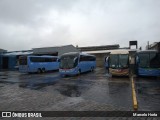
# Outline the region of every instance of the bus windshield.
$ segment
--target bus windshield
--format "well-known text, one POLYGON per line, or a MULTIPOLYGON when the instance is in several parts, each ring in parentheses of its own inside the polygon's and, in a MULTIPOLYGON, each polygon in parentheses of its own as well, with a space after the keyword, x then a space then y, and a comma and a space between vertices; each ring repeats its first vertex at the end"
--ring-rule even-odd
POLYGON ((140 59, 139 63, 139 67, 146 68, 160 68, 160 61, 159 63, 160 59, 160 54, 154 53, 142 53, 144 54, 139 54, 139 59, 140 59))
POLYGON ((150 67, 153 68, 160 68, 160 54, 152 53, 150 53, 150 67))
POLYGON ((118 55, 114 54, 112 54, 111 56, 110 54, 110 58, 109 63, 110 61, 109 66, 112 68, 117 68, 118 66, 118 55))
POLYGON ((139 57, 140 61, 139 66, 140 67, 144 68, 149 67, 149 54, 145 53, 146 54, 140 54, 139 57))
POLYGON ((76 67, 78 63, 78 57, 74 55, 65 55, 61 57, 60 62, 61 60, 60 64, 60 68, 63 69, 70 69, 76 67))
POLYGON ((119 54, 121 55, 116 54, 112 54, 110 55, 109 66, 112 68, 127 68, 128 66, 128 55, 126 54, 119 54))
POLYGON ((119 67, 125 68, 128 67, 128 63, 129 61, 128 62, 128 58, 129 60, 128 55, 124 55, 126 54, 122 55, 119 55, 119 67))
POLYGON ((19 57, 19 65, 27 65, 27 57, 19 57))

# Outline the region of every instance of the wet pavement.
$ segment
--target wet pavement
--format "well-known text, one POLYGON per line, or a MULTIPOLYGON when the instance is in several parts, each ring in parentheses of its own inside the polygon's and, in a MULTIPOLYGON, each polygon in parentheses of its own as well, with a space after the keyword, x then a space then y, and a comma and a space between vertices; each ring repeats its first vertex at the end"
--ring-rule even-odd
POLYGON ((139 106, 139 110, 154 111, 160 111, 160 78, 154 77, 142 77, 144 78, 140 77, 142 78, 136 78, 135 80, 136 90, 139 106))
MULTIPOLYGON (((16 111, 21 110, 25 111, 30 110, 37 111, 35 110, 50 111, 62 110, 69 111, 88 111, 114 111, 118 110, 123 111, 133 111, 132 102, 132 97, 131 82, 129 77, 111 77, 107 74, 105 70, 101 68, 97 68, 94 72, 90 72, 79 75, 81 76, 65 77, 61 77, 57 71, 50 72, 41 74, 23 74, 16 71, 0 71, 0 103, 1 111, 9 111, 13 110, 16 111)), ((137 110, 152 111, 160 111, 160 78, 150 78, 135 78, 135 84, 139 109, 137 110)))

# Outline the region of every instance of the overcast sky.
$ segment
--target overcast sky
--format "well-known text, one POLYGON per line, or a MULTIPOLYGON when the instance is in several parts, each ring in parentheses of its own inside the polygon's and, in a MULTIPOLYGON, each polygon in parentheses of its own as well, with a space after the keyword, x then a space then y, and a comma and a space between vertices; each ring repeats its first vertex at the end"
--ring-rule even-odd
POLYGON ((72 44, 75 46, 77 45, 81 47, 83 46, 106 45, 118 44, 122 47, 128 47, 129 41, 132 40, 138 40, 138 45, 143 47, 143 50, 147 44, 147 40, 151 43, 160 41, 160 0, 0 0, 0 48, 5 49, 10 51, 19 50, 26 50, 34 48, 43 47, 48 47, 55 46, 72 44))

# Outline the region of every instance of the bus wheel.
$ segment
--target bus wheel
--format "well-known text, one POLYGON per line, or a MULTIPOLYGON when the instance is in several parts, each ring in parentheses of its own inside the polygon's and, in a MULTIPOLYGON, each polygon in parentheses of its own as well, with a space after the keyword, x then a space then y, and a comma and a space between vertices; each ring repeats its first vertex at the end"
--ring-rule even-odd
POLYGON ((45 73, 45 68, 42 68, 42 72, 45 73))
POLYGON ((37 70, 37 73, 41 74, 40 73, 42 72, 40 68, 37 70))
POLYGON ((93 72, 93 68, 94 69, 92 66, 90 71, 93 72))
POLYGON ((79 69, 78 71, 78 75, 80 75, 81 74, 81 70, 79 69))

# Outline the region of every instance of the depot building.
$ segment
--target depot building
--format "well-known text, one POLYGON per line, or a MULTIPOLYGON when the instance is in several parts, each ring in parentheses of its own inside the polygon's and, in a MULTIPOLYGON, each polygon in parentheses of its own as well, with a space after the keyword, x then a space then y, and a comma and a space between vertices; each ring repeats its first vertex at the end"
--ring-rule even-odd
POLYGON ((50 47, 34 48, 30 50, 14 51, 9 51, 9 52, 6 50, 0 49, 0 70, 8 69, 11 70, 16 70, 18 67, 19 56, 28 55, 45 55, 60 56, 65 53, 72 52, 82 52, 94 55, 96 56, 97 67, 104 67, 104 58, 108 53, 107 49, 108 50, 119 49, 119 45, 117 44, 115 45, 109 45, 97 46, 79 47, 78 46, 76 47, 72 45, 56 46, 50 47))

